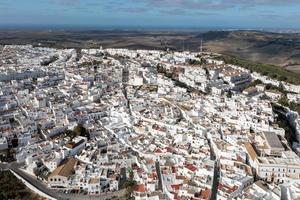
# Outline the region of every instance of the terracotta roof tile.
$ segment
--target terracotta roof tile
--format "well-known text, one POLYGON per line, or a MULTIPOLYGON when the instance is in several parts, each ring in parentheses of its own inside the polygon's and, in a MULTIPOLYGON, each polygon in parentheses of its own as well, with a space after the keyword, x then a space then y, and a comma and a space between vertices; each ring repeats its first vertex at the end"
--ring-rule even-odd
POLYGON ((250 157, 253 161, 256 159, 257 155, 251 144, 251 142, 250 144, 249 142, 245 144, 245 147, 250 157))

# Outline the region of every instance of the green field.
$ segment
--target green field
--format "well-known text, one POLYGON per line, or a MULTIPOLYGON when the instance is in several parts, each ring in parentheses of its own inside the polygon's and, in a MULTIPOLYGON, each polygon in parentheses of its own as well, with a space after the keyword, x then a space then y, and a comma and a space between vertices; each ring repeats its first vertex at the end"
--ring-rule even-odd
POLYGON ((222 60, 227 64, 231 64, 239 66, 247 69, 251 71, 252 72, 257 72, 261 74, 269 77, 276 80, 283 81, 293 84, 299 85, 300 83, 300 75, 293 72, 287 70, 281 67, 273 65, 258 63, 257 63, 242 59, 231 56, 226 55, 222 55, 215 58, 221 60, 222 60))

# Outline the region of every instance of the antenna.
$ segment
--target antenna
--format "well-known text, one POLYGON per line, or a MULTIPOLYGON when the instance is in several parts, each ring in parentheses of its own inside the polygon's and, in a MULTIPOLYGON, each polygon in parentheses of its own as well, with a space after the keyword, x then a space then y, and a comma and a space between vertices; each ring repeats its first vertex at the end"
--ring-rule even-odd
POLYGON ((203 40, 201 39, 200 49, 200 53, 202 53, 203 49, 203 40))

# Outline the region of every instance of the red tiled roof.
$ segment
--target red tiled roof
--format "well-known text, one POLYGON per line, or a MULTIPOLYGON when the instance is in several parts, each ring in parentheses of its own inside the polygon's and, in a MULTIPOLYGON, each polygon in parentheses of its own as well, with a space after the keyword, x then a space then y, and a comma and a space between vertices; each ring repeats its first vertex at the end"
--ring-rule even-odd
POLYGON ((179 184, 173 184, 175 185, 171 185, 172 189, 176 191, 179 190, 181 185, 179 184))
POLYGON ((200 195, 201 199, 209 200, 211 196, 211 189, 206 188, 206 189, 201 191, 201 197, 200 195))
POLYGON ((161 149, 160 148, 156 148, 155 151, 155 153, 162 153, 161 149))
POLYGON ((179 199, 178 194, 179 193, 175 193, 174 196, 174 200, 178 200, 179 199))
POLYGON ((239 155, 237 155, 237 161, 242 162, 243 162, 243 160, 241 156, 239 155))
POLYGON ((169 147, 167 147, 165 148, 167 152, 172 153, 174 152, 173 148, 169 147))
POLYGON ((196 168, 195 166, 191 164, 187 164, 185 167, 191 171, 194 172, 197 170, 197 166, 196 168))
POLYGON ((218 188, 218 190, 223 190, 223 192, 225 188, 225 192, 229 194, 230 194, 237 190, 238 188, 239 187, 235 185, 232 187, 228 187, 230 186, 224 185, 219 183, 218 188))
POLYGON ((149 161, 148 159, 146 163, 149 164, 153 164, 154 162, 151 158, 149 161))
POLYGON ((177 169, 175 166, 172 166, 172 173, 176 173, 177 169))
POLYGON ((134 190, 135 192, 144 193, 146 192, 144 184, 139 184, 135 186, 134 185, 134 190))

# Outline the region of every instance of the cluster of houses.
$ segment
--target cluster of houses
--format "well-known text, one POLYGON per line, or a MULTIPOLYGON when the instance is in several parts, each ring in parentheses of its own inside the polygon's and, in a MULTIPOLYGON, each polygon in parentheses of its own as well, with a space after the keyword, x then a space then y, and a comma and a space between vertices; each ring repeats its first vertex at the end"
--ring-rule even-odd
POLYGON ((13 148, 16 162, 24 164, 24 171, 39 178, 51 188, 83 191, 90 195, 99 195, 109 192, 117 192, 131 184, 132 195, 136 200, 183 199, 207 200, 212 198, 223 199, 294 199, 300 197, 300 157, 285 138, 285 130, 276 124, 276 116, 272 108, 272 103, 277 102, 284 94, 277 90, 265 88, 268 83, 277 87, 284 85, 289 101, 299 102, 300 86, 284 84, 233 65, 227 65, 223 61, 215 60, 212 55, 187 52, 172 52, 118 49, 84 49, 80 51, 71 49, 35 48, 29 45, 23 46, 8 45, 2 49, 0 63, 0 153, 4 155, 13 148), (261 80, 260 84, 248 86, 254 80, 261 80))

